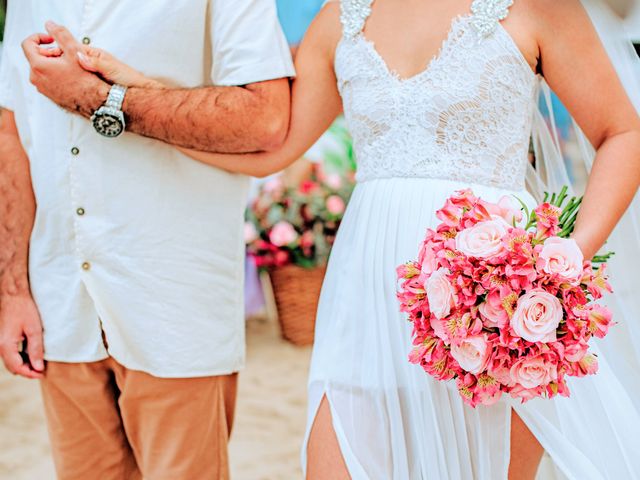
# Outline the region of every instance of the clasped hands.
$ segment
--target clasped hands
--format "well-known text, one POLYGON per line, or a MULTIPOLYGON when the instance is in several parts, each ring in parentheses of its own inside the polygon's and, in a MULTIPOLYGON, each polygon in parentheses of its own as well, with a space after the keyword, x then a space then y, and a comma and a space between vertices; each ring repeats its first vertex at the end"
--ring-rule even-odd
POLYGON ((23 51, 30 65, 30 80, 38 91, 66 110, 88 117, 105 102, 111 85, 115 83, 129 87, 162 88, 163 84, 145 77, 142 73, 125 64, 106 51, 80 43, 66 28, 50 21, 45 24, 47 33, 38 33, 30 36, 22 42, 23 51))

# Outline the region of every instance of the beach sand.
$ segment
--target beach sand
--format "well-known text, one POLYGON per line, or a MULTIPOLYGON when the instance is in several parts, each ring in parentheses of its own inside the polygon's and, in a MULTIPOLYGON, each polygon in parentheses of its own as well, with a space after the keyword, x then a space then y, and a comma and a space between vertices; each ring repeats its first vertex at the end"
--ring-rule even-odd
MULTIPOLYGON (((299 453, 306 423, 306 379, 310 356, 310 348, 295 347, 280 338, 277 323, 253 318, 248 322, 247 333, 248 348, 247 369, 241 373, 236 420, 230 448, 232 480, 294 480, 302 478, 299 459, 299 453)), ((50 453, 38 383, 11 376, 0 367, 0 480, 54 480, 55 476, 50 453)))

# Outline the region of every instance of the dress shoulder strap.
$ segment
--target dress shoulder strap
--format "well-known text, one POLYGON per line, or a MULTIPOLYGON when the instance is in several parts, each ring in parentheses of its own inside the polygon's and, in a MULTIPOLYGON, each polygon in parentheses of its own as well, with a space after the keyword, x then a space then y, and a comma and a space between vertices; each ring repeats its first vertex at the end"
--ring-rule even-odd
POLYGON ((343 28, 343 35, 347 38, 352 38, 361 33, 364 28, 365 23, 371 12, 371 7, 374 1, 375 0, 341 0, 341 21, 343 28))
POLYGON ((478 31, 483 37, 488 37, 494 32, 498 25, 502 20, 506 19, 509 13, 509 9, 513 4, 515 0, 474 0, 471 7, 472 17, 472 23, 478 31))

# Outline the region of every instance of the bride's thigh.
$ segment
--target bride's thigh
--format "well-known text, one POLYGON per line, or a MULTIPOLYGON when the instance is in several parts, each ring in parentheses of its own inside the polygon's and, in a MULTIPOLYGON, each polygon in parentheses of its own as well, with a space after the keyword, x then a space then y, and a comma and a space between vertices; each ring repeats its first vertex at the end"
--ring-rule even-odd
POLYGON ((322 400, 320 405, 310 433, 307 450, 307 480, 351 480, 339 446, 338 440, 332 425, 332 419, 329 404, 325 396, 322 400))
POLYGON ((541 460, 544 452, 543 448, 519 416, 512 409, 511 422, 511 442, 509 472, 508 476, 510 480, 534 480, 541 460))

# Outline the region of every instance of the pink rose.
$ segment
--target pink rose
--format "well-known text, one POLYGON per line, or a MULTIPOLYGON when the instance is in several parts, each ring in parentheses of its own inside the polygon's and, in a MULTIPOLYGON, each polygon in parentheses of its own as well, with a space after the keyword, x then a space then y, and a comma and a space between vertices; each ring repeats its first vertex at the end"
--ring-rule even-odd
POLYGON ((337 190, 341 188, 343 183, 342 178, 339 174, 329 174, 325 179, 325 184, 331 188, 335 190, 337 190))
POLYGON ((307 231, 301 236, 300 243, 303 248, 310 248, 314 246, 315 242, 314 235, 313 231, 307 231))
POLYGON ((255 241, 258 237, 258 232, 253 223, 251 222, 245 222, 244 229, 244 240, 246 244, 249 244, 255 241))
POLYGON ((456 237, 456 249, 468 257, 481 258, 488 258, 496 255, 500 253, 504 250, 502 239, 508 232, 509 226, 501 217, 494 217, 493 220, 484 221, 462 231, 456 237))
POLYGON ((584 255, 574 239, 568 239, 557 237, 551 237, 546 240, 539 255, 538 264, 538 268, 550 275, 557 275, 562 279, 574 285, 580 281, 583 275, 584 255))
POLYGON ((284 185, 282 181, 281 177, 274 177, 265 182, 262 187, 262 190, 267 193, 273 194, 280 191, 280 190, 284 189, 284 185))
POLYGON ((432 273, 425 283, 425 288, 429 304, 429 308, 431 312, 436 318, 441 319, 449 315, 452 307, 455 306, 456 299, 455 290, 447 277, 449 271, 444 268, 440 268, 432 273))
POLYGON ((510 324, 516 336, 531 342, 552 342, 557 340, 556 331, 563 317, 563 308, 558 298, 541 289, 535 289, 526 293, 518 300, 517 307, 510 321, 510 324))
POLYGON ((340 197, 336 195, 331 195, 333 196, 328 197, 326 203, 327 210, 331 213, 335 215, 342 214, 345 210, 345 204, 344 200, 340 197))
POLYGON ((488 328, 503 328, 507 324, 509 320, 507 312, 500 306, 496 306, 488 300, 479 305, 479 311, 484 321, 484 325, 488 328))
POLYGON ((485 335, 478 335, 469 337, 451 345, 451 356, 457 361, 461 368, 470 373, 475 375, 479 374, 485 370, 491 352, 487 341, 485 335))
POLYGON ((523 218, 521 207, 513 197, 504 195, 506 196, 501 197, 497 204, 488 204, 487 209, 492 215, 496 215, 504 219, 509 225, 513 225, 519 223, 523 218))
POLYGON ((526 357, 519 360, 511 367, 510 372, 511 381, 527 389, 531 389, 547 385, 557 379, 557 365, 552 361, 547 362, 541 354, 533 357, 526 357))
POLYGON ((299 235, 291 224, 285 221, 281 221, 274 226, 269 234, 269 239, 275 246, 282 247, 289 245, 296 241, 299 235))

